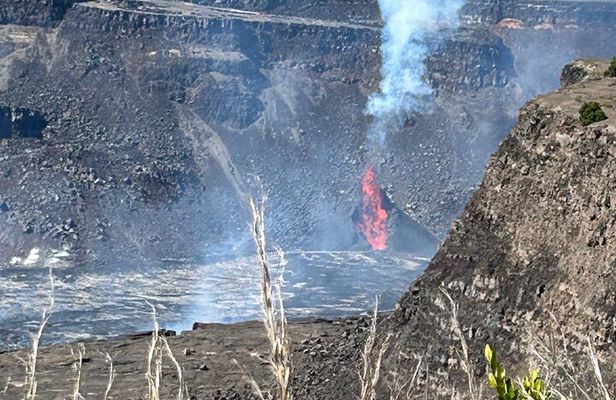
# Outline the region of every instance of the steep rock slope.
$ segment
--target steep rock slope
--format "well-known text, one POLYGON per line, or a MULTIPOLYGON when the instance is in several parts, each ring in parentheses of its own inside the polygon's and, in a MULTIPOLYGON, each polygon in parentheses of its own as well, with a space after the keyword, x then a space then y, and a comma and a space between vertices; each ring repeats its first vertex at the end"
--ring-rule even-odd
POLYGON ((614 50, 611 44, 616 28, 613 22, 616 18, 616 3, 612 1, 544 1, 540 0, 522 1, 480 1, 469 0, 466 4, 462 18, 465 24, 470 26, 486 24, 503 39, 514 55, 518 81, 527 98, 551 91, 558 87, 558 80, 561 66, 577 58, 608 58, 613 56, 614 50))
POLYGON ((599 350, 610 382, 614 382, 616 323, 616 284, 612 278, 616 270, 616 214, 614 209, 616 178, 616 78, 604 78, 597 80, 583 80, 529 102, 521 111, 518 123, 492 158, 483 182, 434 258, 423 277, 415 283, 401 301, 390 322, 390 328, 395 333, 394 350, 386 363, 386 369, 411 368, 413 361, 399 361, 398 351, 424 357, 430 367, 428 380, 433 390, 445 392, 464 381, 458 356, 460 345, 454 335, 449 304, 438 288, 445 287, 459 305, 459 318, 463 333, 471 345, 471 354, 479 375, 483 370, 482 347, 488 343, 493 345, 517 371, 533 362, 529 352, 532 346, 539 347, 540 340, 555 340, 559 349, 566 343, 572 353, 583 353, 587 338, 593 341, 599 350), (597 101, 603 104, 608 120, 583 128, 578 120, 578 110, 584 101, 597 101))
MULTIPOLYGON (((211 0, 183 2, 165 0, 29 2, 6 0, 0 9, 3 25, 0 35, 0 105, 5 116, 19 116, 22 127, 1 135, 0 216, 0 263, 27 256, 33 247, 70 250, 76 265, 164 259, 202 259, 204 255, 234 255, 246 248, 244 196, 262 185, 270 192, 271 239, 286 248, 335 249, 366 246, 357 235, 351 216, 359 201, 358 182, 368 157, 364 138, 370 122, 364 113, 367 97, 378 89, 380 28, 377 2, 337 0, 328 2, 211 0)), ((394 205, 419 223, 427 236, 443 237, 479 182, 488 157, 512 125, 518 105, 539 90, 551 89, 559 82, 557 67, 577 56, 609 56, 616 52, 612 27, 602 16, 612 16, 616 3, 470 1, 462 11, 462 28, 431 48, 426 77, 437 93, 430 112, 407 116, 401 129, 389 134, 386 149, 378 160, 379 180, 394 205)))
MULTIPOLYGON (((45 118, 40 130, 27 138, 17 131, 0 140, 2 151, 1 201, 6 205, 0 217, 4 260, 26 256, 32 247, 69 249, 79 264, 92 261, 127 262, 135 259, 194 258, 220 253, 230 255, 250 241, 245 239, 245 194, 259 190, 252 177, 259 176, 270 194, 271 239, 288 248, 347 248, 364 244, 358 241, 351 217, 359 201, 358 182, 368 157, 364 142, 369 121, 364 112, 367 96, 378 88, 380 30, 375 23, 336 15, 311 14, 294 3, 286 4, 288 12, 276 14, 210 7, 191 3, 152 0, 120 2, 97 1, 75 4, 55 30, 44 30, 19 52, 7 44, 8 59, 0 103, 12 116, 15 109, 45 118)), ((429 62, 431 82, 442 94, 431 113, 410 116, 401 130, 391 135, 387 150, 378 161, 383 185, 395 204, 432 233, 441 234, 463 206, 499 133, 512 122, 514 69, 511 53, 499 38, 483 30, 463 30, 434 50, 429 62)))
POLYGON ((34 26, 55 26, 60 22, 67 11, 73 4, 85 0, 5 0, 0 8, 0 24, 14 24, 34 26))

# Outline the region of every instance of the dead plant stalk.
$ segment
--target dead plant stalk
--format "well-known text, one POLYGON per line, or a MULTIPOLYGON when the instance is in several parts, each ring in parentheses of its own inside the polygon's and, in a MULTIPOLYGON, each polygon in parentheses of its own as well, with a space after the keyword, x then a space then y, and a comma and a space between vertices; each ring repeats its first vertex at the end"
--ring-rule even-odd
POLYGON ((360 400, 376 400, 376 389, 380 376, 380 372, 382 361, 388 346, 388 343, 391 337, 391 333, 388 333, 382 345, 379 349, 377 345, 378 300, 376 298, 374 311, 368 334, 361 354, 362 360, 362 368, 359 374, 361 388, 360 391, 360 400))
POLYGON ((77 374, 73 392, 73 400, 82 400, 83 398, 80 392, 83 361, 84 352, 81 347, 77 349, 77 354, 75 354, 75 350, 71 349, 71 353, 73 357, 74 361, 73 365, 75 369, 77 374))
MULTIPOLYGON (((275 293, 278 301, 278 307, 273 298, 272 287, 266 250, 264 201, 258 205, 251 197, 250 204, 253 218, 252 233, 256 247, 258 261, 262 270, 261 293, 261 298, 263 321, 270 347, 268 362, 276 381, 278 400, 291 400, 292 396, 290 383, 292 372, 291 352, 281 290, 281 283, 275 293)), ((280 263, 284 266, 284 253, 279 250, 280 263)))
POLYGON ((462 369, 465 373, 467 377, 467 381, 469 396, 471 400, 481 399, 481 393, 478 393, 474 375, 474 368, 469 356, 469 347, 459 322, 458 312, 459 308, 457 303, 453 299, 449 293, 443 286, 439 288, 448 301, 450 306, 451 318, 454 334, 460 342, 461 347, 461 351, 458 351, 458 357, 460 361, 462 369))
POLYGON ((50 291, 49 294, 49 306, 43 310, 39 327, 36 333, 32 335, 32 345, 28 360, 26 362, 26 376, 25 387, 27 388, 26 399, 29 400, 33 400, 36 396, 38 383, 36 378, 38 355, 40 346, 40 342, 45 329, 51 317, 55 303, 53 270, 50 267, 49 272, 50 291))
MULTIPOLYGON (((178 375, 178 381, 179 385, 177 395, 177 400, 183 400, 186 389, 184 384, 182 368, 173 353, 166 338, 160 334, 160 325, 158 321, 156 309, 151 303, 147 302, 151 309, 154 330, 153 331, 148 350, 146 378, 148 385, 148 400, 160 400, 160 389, 162 377, 163 359, 163 354, 166 354, 174 366, 178 375)), ((110 379, 108 389, 112 383, 113 371, 111 366, 110 379)))
POLYGON ((107 353, 105 353, 105 357, 107 361, 109 364, 109 376, 107 386, 104 395, 103 400, 108 400, 109 394, 113 385, 114 379, 115 381, 115 371, 112 357, 107 353))

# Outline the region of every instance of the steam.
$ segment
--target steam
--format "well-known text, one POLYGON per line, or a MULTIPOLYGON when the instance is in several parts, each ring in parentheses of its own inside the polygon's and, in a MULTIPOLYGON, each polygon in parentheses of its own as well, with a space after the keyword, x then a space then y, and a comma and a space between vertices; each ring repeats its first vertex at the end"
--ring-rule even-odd
POLYGON ((389 121, 400 114, 422 110, 426 104, 425 98, 432 93, 432 89, 424 79, 426 71, 424 63, 429 51, 428 41, 438 37, 439 33, 446 29, 456 27, 458 23, 458 14, 463 4, 463 0, 378 0, 385 24, 382 35, 382 80, 379 93, 374 94, 369 100, 367 112, 376 119, 370 136, 382 145, 389 121))

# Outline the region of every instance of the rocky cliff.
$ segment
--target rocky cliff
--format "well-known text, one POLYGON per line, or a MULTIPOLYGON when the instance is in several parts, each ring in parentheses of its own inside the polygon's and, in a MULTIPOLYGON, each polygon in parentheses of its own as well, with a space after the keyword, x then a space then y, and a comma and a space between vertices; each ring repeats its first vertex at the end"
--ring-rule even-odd
POLYGON ((616 11, 612 1, 582 1, 562 0, 556 1, 544 0, 519 1, 515 0, 467 0, 462 15, 464 23, 471 24, 482 24, 495 25, 500 23, 515 22, 521 27, 528 27, 537 29, 562 28, 579 28, 590 25, 604 29, 614 29, 613 22, 616 15, 616 11))
POLYGON ((3 2, 0 8, 0 24, 12 24, 42 26, 55 26, 61 21, 67 11, 76 3, 84 0, 8 0, 3 2))
POLYGON ((427 358, 430 364, 430 374, 426 377, 432 391, 449 390, 463 377, 458 354, 460 347, 451 322, 451 307, 439 288, 448 290, 457 303, 462 332, 471 346, 472 361, 478 365, 477 376, 481 375, 483 362, 482 346, 489 343, 504 354, 506 362, 517 372, 540 362, 529 353, 547 343, 583 356, 579 361, 581 377, 588 361, 584 351, 587 338, 596 344, 606 373, 614 381, 614 341, 616 333, 616 287, 611 277, 615 272, 616 248, 614 244, 616 217, 613 210, 613 195, 616 182, 616 114, 614 110, 616 80, 612 78, 585 79, 578 77, 556 92, 535 99, 524 106, 517 124, 492 158, 483 181, 431 263, 424 276, 413 285, 393 315, 390 327, 395 334, 395 348, 386 364, 390 368, 399 367, 398 351, 427 358), (580 126, 578 111, 584 101, 596 101, 602 104, 609 120, 586 127, 580 126))
MULTIPOLYGON (((365 136, 369 122, 364 112, 367 96, 378 88, 380 28, 375 20, 343 15, 349 4, 341 1, 326 14, 291 3, 278 5, 277 14, 162 1, 91 2, 75 4, 56 29, 39 29, 17 45, 11 37, 6 38, 0 101, 4 110, 23 110, 24 124, 35 130, 26 137, 15 131, 1 140, 3 174, 0 178, 3 258, 25 257, 32 247, 70 250, 77 263, 170 258, 199 259, 207 255, 239 252, 246 241, 242 198, 259 186, 250 177, 259 176, 270 193, 272 239, 288 248, 347 248, 360 245, 351 216, 359 201, 358 182, 366 161, 365 136)), ((464 30, 454 34, 433 50, 428 78, 440 95, 431 113, 409 116, 404 128, 391 134, 389 147, 379 160, 383 185, 393 202, 433 234, 443 234, 468 197, 499 134, 511 124, 511 110, 515 108, 513 56, 501 39, 485 30, 464 30)))
MULTIPOLYGON (((364 112, 368 95, 378 89, 380 29, 378 8, 375 1, 210 1, 176 2, 163 0, 66 2, 27 2, 7 0, 0 9, 4 25, 0 40, 0 105, 6 118, 19 115, 20 122, 1 135, 0 201, 4 211, 0 216, 1 257, 4 262, 27 255, 32 248, 69 249, 77 264, 163 258, 200 259, 205 255, 241 253, 246 242, 242 198, 263 184, 270 193, 272 240, 288 248, 336 249, 366 246, 358 238, 351 217, 359 201, 358 180, 367 159, 364 137, 370 122, 364 112), (262 184, 253 183, 254 176, 262 176, 262 184)), ((612 13, 616 3, 559 2, 521 3, 475 1, 464 7, 462 27, 431 47, 426 78, 436 90, 432 109, 425 113, 406 116, 402 129, 390 133, 386 148, 378 161, 381 183, 395 206, 436 237, 443 237, 480 180, 487 159, 514 121, 515 110, 529 95, 557 86, 559 74, 555 67, 577 56, 609 56, 616 52, 611 37, 612 28, 598 16, 612 13), (552 25, 538 27, 542 17, 552 25)))

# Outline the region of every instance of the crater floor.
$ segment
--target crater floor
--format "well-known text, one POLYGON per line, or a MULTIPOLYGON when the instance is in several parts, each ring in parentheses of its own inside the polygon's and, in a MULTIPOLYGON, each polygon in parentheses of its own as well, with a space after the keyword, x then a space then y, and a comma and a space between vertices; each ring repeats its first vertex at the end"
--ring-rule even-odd
MULTIPOLYGON (((38 328, 41 312, 49 303, 50 288, 49 267, 53 267, 55 304, 49 326, 44 336, 44 343, 72 342, 81 340, 134 333, 151 327, 150 309, 146 302, 150 302, 158 307, 163 327, 180 331, 191 329, 193 322, 230 323, 260 319, 259 298, 260 271, 256 259, 247 257, 217 263, 196 265, 171 261, 138 266, 85 270, 79 267, 73 267, 66 254, 58 253, 47 258, 33 251, 26 260, 15 260, 15 265, 0 269, 0 288, 4 298, 0 305, 0 336, 5 338, 0 344, 0 351, 27 346, 30 339, 29 334, 38 328)), ((380 309, 391 309, 413 280, 421 274, 429 259, 419 255, 395 254, 364 252, 313 252, 295 251, 286 255, 287 266, 283 269, 284 295, 288 315, 292 317, 336 317, 359 314, 372 308, 376 296, 380 298, 380 309)), ((273 254, 274 276, 280 276, 281 265, 273 254)))

